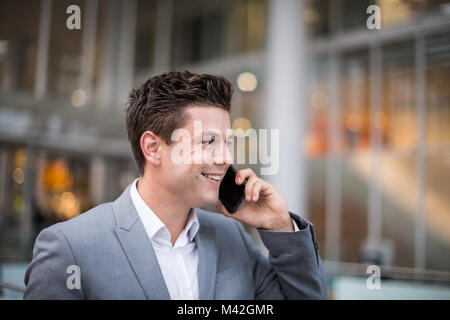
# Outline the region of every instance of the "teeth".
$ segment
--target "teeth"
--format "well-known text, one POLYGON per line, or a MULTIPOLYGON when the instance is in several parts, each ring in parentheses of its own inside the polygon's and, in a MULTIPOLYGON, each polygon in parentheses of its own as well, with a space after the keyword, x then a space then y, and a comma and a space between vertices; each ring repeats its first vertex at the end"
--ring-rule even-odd
POLYGON ((221 176, 206 174, 202 174, 205 176, 210 179, 217 181, 220 181, 221 177, 221 176))

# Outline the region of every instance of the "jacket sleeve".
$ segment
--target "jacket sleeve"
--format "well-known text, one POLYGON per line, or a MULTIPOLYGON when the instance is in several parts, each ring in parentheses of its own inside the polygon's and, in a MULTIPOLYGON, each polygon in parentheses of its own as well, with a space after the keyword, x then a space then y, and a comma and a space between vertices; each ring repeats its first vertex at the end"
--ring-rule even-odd
POLYGON ((77 265, 75 260, 69 243, 63 233, 52 226, 41 231, 36 239, 33 251, 33 259, 26 271, 24 280, 26 288, 23 298, 26 299, 84 299, 84 294, 81 285, 81 273, 77 273, 77 265), (76 280, 72 277, 79 277, 78 282, 80 286, 76 285, 76 280))
POLYGON ((319 254, 314 231, 314 226, 309 222, 294 214, 290 213, 300 230, 295 232, 282 232, 258 229, 258 231, 264 244, 270 253, 268 258, 261 254, 260 250, 258 249, 240 223, 239 228, 253 262, 253 273, 255 281, 256 290, 255 295, 255 299, 327 299, 327 292, 325 274, 319 254))

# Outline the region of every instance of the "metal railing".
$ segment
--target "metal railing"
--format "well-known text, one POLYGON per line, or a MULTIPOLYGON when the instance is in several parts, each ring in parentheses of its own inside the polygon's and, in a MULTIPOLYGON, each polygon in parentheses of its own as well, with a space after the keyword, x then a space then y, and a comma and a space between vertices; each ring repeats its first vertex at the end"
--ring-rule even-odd
MULTIPOLYGON (((399 280, 414 282, 430 283, 450 286, 450 272, 446 271, 403 267, 379 265, 380 269, 381 277, 386 279, 399 280)), ((324 267, 328 276, 348 276, 367 277, 367 267, 372 264, 368 263, 352 263, 324 260, 324 267)))
MULTIPOLYGON (((387 279, 408 281, 409 282, 416 282, 438 284, 450 287, 450 272, 437 270, 429 270, 412 268, 388 266, 384 266, 380 265, 381 273, 381 277, 387 279)), ((341 262, 324 260, 323 263, 327 276, 342 276, 363 277, 367 277, 367 267, 371 264, 341 262)), ((25 293, 25 287, 18 285, 9 283, 4 281, 0 281, 0 297, 3 289, 6 289, 21 293, 25 293)))
POLYGON ((1 294, 1 290, 5 288, 6 289, 7 289, 23 293, 24 291, 25 293, 25 287, 23 286, 13 284, 2 281, 0 281, 0 292, 1 294))

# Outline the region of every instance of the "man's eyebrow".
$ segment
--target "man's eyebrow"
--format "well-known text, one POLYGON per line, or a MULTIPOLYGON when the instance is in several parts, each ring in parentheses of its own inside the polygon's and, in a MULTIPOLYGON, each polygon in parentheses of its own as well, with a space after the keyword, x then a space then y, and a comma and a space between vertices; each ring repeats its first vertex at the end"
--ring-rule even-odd
POLYGON ((209 129, 193 137, 193 140, 198 141, 199 141, 205 137, 212 136, 222 136, 219 130, 209 129))
MULTIPOLYGON (((214 135, 222 137, 223 136, 220 130, 213 129, 209 129, 202 133, 202 136, 209 136, 214 135)), ((225 139, 228 140, 233 139, 235 136, 234 132, 233 132, 225 139)))
POLYGON ((204 133, 203 131, 203 135, 217 135, 222 136, 221 132, 219 130, 213 129, 210 129, 206 130, 204 133))

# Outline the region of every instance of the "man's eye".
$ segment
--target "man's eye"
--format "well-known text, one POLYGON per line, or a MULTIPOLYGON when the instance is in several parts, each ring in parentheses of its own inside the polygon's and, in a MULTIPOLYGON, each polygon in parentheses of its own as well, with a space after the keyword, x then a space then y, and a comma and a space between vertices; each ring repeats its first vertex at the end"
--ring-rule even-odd
POLYGON ((208 145, 212 144, 215 140, 215 137, 210 137, 212 138, 203 141, 204 144, 208 145))

